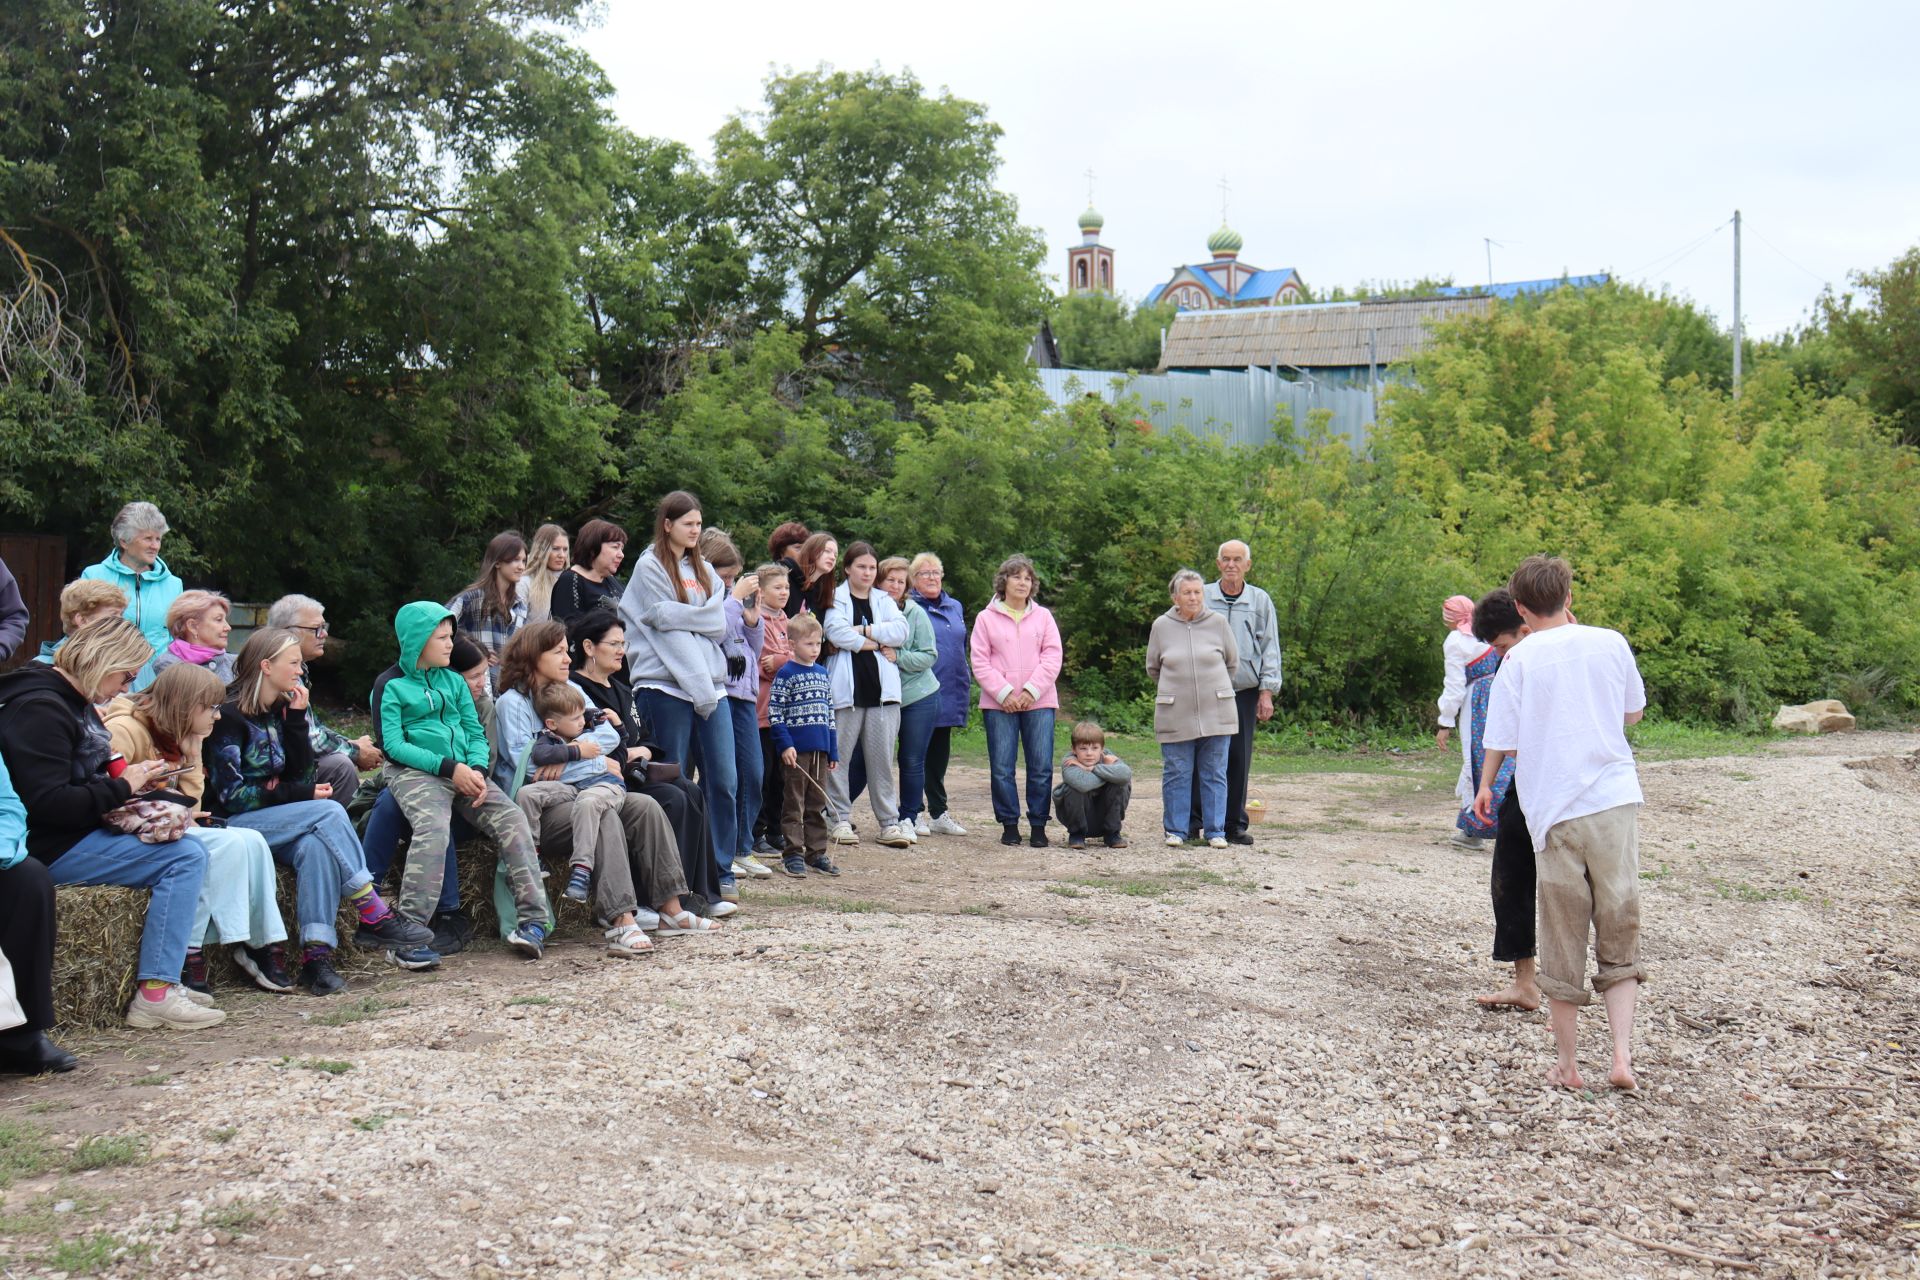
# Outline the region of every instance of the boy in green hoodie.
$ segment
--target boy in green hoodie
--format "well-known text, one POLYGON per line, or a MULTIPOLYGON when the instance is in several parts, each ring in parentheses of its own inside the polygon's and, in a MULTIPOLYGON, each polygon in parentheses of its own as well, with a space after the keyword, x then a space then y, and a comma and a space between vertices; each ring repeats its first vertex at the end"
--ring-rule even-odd
POLYGON ((506 938, 510 946, 536 959, 542 955, 550 923, 535 846, 522 811, 486 778, 492 751, 465 679, 450 669, 454 616, 437 602, 417 601, 402 606, 395 618, 401 676, 386 683, 380 702, 386 784, 412 828, 413 836, 403 872, 399 908, 410 919, 423 922, 432 914, 440 892, 453 804, 465 803, 464 819, 499 847, 517 909, 519 926, 506 938))

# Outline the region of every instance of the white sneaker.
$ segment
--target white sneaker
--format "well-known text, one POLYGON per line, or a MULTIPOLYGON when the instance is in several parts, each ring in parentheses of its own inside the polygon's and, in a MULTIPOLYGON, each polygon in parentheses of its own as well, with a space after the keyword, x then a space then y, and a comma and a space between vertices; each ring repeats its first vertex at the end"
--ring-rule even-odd
POLYGON ((898 824, 898 830, 907 838, 909 844, 917 844, 919 833, 914 825, 902 822, 898 824))
POLYGON ((772 877, 773 871, 761 863, 753 855, 737 855, 731 864, 737 875, 744 873, 758 879, 772 877))
POLYGON ((226 1013, 219 1009, 203 1007, 189 1000, 183 988, 171 984, 160 1001, 150 1001, 137 991, 127 1010, 125 1020, 128 1026, 139 1029, 195 1030, 216 1025, 225 1019, 226 1013))
POLYGON ((840 822, 834 826, 829 837, 832 843, 849 845, 861 843, 849 822, 840 822))
POLYGON ((931 824, 931 833, 946 835, 968 835, 967 829, 960 824, 947 813, 943 813, 934 819, 931 824))
POLYGON ((635 924, 644 931, 651 932, 659 928, 661 922, 660 917, 656 912, 645 908, 638 908, 633 912, 635 924))
POLYGON ((716 919, 725 919, 738 912, 740 908, 737 903, 721 900, 711 903, 712 917, 716 919))
POLYGON ((1208 846, 1213 849, 1226 849, 1228 846, 1228 842, 1224 836, 1217 836, 1208 839, 1208 846))
POLYGON ((923 811, 917 818, 913 829, 916 835, 928 835, 933 833, 927 816, 923 811))
POLYGON ((1166 837, 1165 842, 1167 847, 1183 847, 1185 843, 1184 836, 1169 833, 1166 837))
POLYGON ((905 848, 914 843, 910 831, 902 824, 897 823, 883 829, 878 837, 878 843, 888 848, 905 848))

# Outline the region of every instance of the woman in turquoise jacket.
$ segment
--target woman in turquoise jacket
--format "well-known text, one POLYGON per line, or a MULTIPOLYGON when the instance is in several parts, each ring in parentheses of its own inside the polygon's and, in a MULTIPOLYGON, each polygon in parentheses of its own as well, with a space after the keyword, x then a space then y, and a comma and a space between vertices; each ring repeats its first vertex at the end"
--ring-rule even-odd
POLYGON ((129 600, 123 615, 140 628, 148 643, 157 651, 163 650, 173 641, 167 625, 167 610, 184 589, 180 579, 172 574, 158 553, 169 526, 163 514, 150 502, 130 502, 120 509, 109 528, 115 549, 81 573, 83 578, 110 583, 122 590, 129 600))

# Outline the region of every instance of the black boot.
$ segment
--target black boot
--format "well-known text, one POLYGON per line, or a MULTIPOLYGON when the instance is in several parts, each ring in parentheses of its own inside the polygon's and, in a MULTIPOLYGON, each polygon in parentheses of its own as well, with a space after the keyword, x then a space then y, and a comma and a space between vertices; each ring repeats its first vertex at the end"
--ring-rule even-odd
POLYGON ((43 1032, 16 1032, 0 1035, 0 1073, 28 1075, 74 1071, 79 1062, 78 1058, 51 1042, 43 1032))
POLYGON ((1031 835, 1028 842, 1031 847, 1038 848, 1044 848, 1049 846, 1050 842, 1045 833, 1046 822, 1042 821, 1033 823, 1031 829, 1031 835))
POLYGON ((1003 824, 1003 832, 1000 843, 1009 846, 1017 846, 1022 843, 1018 823, 1003 824))

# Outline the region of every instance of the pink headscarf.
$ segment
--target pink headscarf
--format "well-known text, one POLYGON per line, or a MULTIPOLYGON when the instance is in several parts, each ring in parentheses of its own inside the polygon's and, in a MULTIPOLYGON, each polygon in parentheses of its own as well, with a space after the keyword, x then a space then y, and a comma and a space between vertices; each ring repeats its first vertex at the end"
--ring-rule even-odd
POLYGON ((1454 595, 1445 600, 1442 607, 1443 619, 1451 628, 1464 634, 1471 634, 1473 613, 1475 605, 1473 600, 1463 595, 1454 595))

